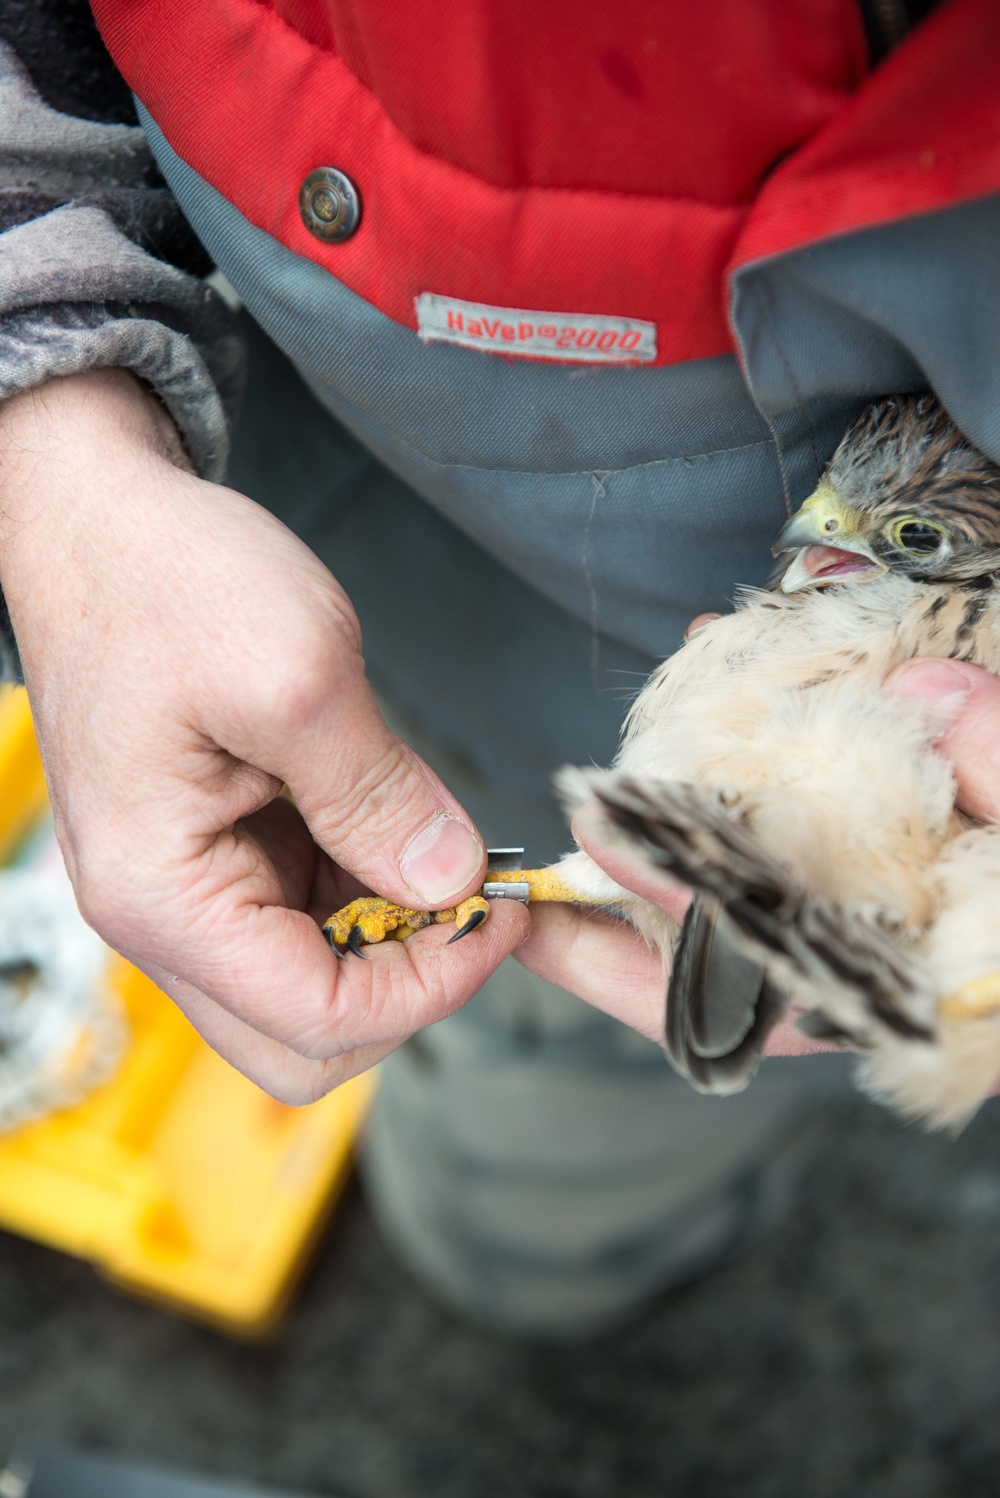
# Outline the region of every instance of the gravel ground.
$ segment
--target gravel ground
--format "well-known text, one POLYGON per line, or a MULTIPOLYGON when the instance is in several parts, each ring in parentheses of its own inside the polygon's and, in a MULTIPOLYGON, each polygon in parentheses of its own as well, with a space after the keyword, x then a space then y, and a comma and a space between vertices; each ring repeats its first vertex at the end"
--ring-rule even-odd
POLYGON ((289 1324, 269 1348, 245 1348, 118 1296, 83 1265, 17 1239, 0 1236, 0 1448, 59 1444, 342 1498, 711 1498, 947 1498, 997 1494, 1000 1481, 1000 1107, 992 1104, 956 1144, 903 1129, 861 1102, 844 1105, 838 1156, 813 1172, 793 1223, 722 1270, 649 1308, 637 1324, 599 1343, 569 1349, 514 1344, 461 1324, 430 1301, 382 1246, 358 1193, 348 1196, 289 1324))

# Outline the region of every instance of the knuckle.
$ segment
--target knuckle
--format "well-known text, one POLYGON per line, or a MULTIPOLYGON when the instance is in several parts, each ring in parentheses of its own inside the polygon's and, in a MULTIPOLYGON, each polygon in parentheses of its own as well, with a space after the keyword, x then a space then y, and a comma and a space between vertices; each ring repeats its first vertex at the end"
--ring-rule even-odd
POLYGON ((65 865, 70 876, 78 908, 86 923, 101 934, 112 921, 117 903, 109 881, 112 872, 111 861, 104 856, 100 840, 88 836, 86 828, 77 823, 71 836, 64 821, 60 818, 57 822, 57 834, 65 865))
POLYGON ((363 1067, 351 1065, 349 1055, 328 1060, 308 1061, 296 1053, 289 1052, 287 1059, 272 1066, 265 1075, 259 1075, 254 1078, 256 1084, 276 1102, 295 1108, 305 1107, 319 1101, 363 1067))
POLYGON ((286 643, 282 661, 274 664, 258 683, 259 706, 273 726, 281 730, 297 730, 308 726, 327 708, 342 672, 337 654, 327 641, 311 639, 297 647, 286 643))
POLYGON ((119 849, 90 852, 84 850, 76 859, 72 882, 77 906, 84 921, 109 945, 118 950, 128 947, 143 950, 150 945, 150 931, 144 944, 142 938, 147 921, 142 920, 144 875, 138 861, 122 855, 119 849))
POLYGON ((274 1101, 289 1107, 298 1108, 307 1106, 319 1100, 329 1089, 318 1084, 318 1078, 291 1075, 284 1071, 278 1075, 258 1076, 254 1079, 257 1085, 274 1101))
POLYGON ((116 944, 113 938, 117 935, 122 924, 120 904, 113 890, 96 869, 88 869, 77 874, 74 892, 80 913, 86 924, 111 945, 116 944))
POLYGON ((329 708, 331 698, 346 682, 364 674, 356 617, 334 603, 326 607, 309 607, 308 602, 284 616, 281 631, 271 639, 266 655, 253 672, 258 709, 279 728, 294 729, 306 727, 329 708))

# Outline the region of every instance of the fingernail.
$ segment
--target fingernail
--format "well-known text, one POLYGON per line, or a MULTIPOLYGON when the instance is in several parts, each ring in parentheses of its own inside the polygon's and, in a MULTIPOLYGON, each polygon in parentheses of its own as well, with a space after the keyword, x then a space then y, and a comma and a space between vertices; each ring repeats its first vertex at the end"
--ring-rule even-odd
POLYGON ((972 683, 966 675, 945 661, 918 661, 899 668, 887 682, 887 687, 893 694, 917 700, 926 704, 934 727, 942 734, 952 724, 972 690, 972 683))
POLYGON ((446 902, 466 888, 482 866, 485 849, 481 841, 469 828, 452 816, 442 813, 435 817, 410 839, 399 860, 399 870, 406 883, 420 901, 429 905, 446 902))

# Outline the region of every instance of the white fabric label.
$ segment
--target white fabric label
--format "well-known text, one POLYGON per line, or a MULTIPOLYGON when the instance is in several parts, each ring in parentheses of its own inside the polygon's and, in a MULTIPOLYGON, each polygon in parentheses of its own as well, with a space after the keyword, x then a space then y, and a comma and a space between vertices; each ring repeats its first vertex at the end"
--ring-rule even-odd
POLYGON ((605 315, 553 313, 487 306, 427 292, 415 298, 419 337, 425 341, 444 341, 489 352, 579 362, 616 363, 648 363, 656 358, 656 323, 605 315))

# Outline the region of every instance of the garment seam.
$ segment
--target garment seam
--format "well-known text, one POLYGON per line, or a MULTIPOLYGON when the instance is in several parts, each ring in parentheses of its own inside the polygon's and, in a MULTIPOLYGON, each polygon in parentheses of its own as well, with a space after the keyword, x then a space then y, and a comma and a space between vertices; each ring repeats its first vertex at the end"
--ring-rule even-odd
MULTIPOLYGON (((748 452, 760 448, 776 448, 774 437, 762 438, 754 442, 716 448, 701 452, 649 460, 616 468, 609 468, 592 464, 578 468, 559 470, 542 470, 444 461, 433 456, 408 438, 389 433, 392 441, 437 469, 449 472, 492 473, 531 478, 555 478, 592 477, 596 471, 605 479, 678 464, 687 466, 732 453, 748 452)), ((339 403, 357 416, 362 425, 368 425, 371 419, 363 416, 351 402, 341 397, 339 403)))
POLYGON ((555 471, 512 468, 502 468, 464 463, 449 463, 433 458, 414 445, 406 444, 439 468, 458 471, 509 473, 527 477, 590 477, 596 472, 600 473, 603 480, 648 469, 678 465, 689 466, 704 461, 729 454, 750 451, 756 448, 773 446, 773 439, 763 438, 755 442, 716 448, 702 452, 649 460, 616 468, 596 467, 592 464, 581 468, 555 471))

